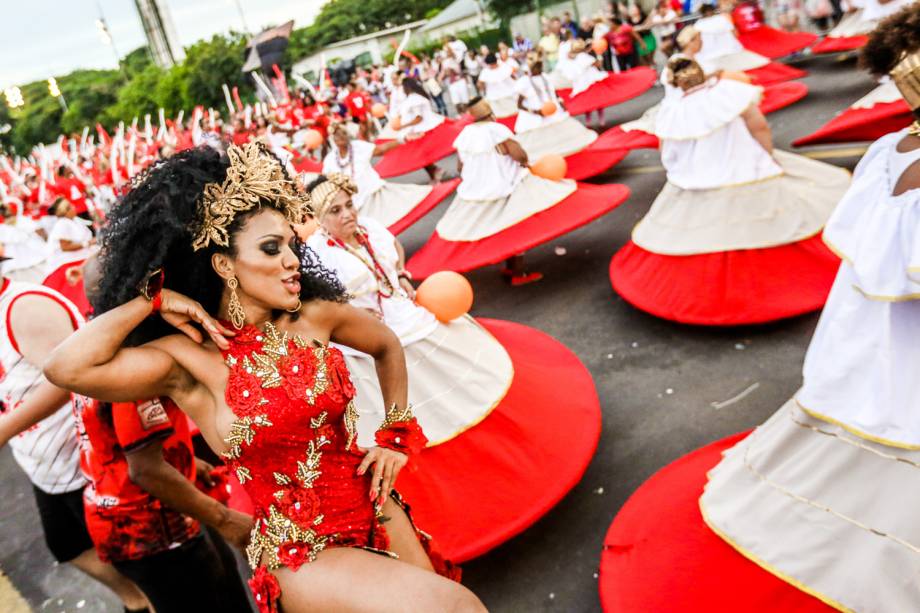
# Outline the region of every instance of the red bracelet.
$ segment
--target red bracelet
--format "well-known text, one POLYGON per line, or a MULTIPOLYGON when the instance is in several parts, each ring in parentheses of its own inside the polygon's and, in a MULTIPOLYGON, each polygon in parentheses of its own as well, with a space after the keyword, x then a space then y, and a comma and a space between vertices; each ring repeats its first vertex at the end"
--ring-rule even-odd
POLYGON ((162 268, 158 268, 146 275, 139 288, 141 295, 151 303, 152 313, 156 313, 160 311, 162 300, 162 291, 165 279, 165 272, 162 268))
POLYGON ((151 301, 152 313, 158 313, 160 310, 162 302, 162 291, 158 290, 153 297, 151 301))

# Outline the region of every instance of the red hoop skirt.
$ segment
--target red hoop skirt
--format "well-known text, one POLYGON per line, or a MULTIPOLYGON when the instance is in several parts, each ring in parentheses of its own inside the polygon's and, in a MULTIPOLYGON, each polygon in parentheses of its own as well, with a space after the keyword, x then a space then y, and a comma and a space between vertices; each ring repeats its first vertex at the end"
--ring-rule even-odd
POLYGON ((743 71, 751 77, 753 84, 764 86, 802 78, 807 76, 808 72, 777 62, 772 62, 760 68, 743 71))
POLYGON ((432 210, 442 201, 452 193, 460 183, 459 177, 434 185, 430 194, 418 204, 402 218, 387 228, 392 234, 397 235, 405 230, 432 210))
POLYGON ((904 99, 893 102, 876 104, 869 108, 848 108, 810 135, 795 140, 792 144, 796 147, 829 143, 873 141, 887 134, 907 127, 915 119, 904 99))
POLYGON ((822 602, 778 578, 747 559, 707 527, 702 517, 698 502, 706 482, 706 473, 720 461, 722 452, 744 438, 748 433, 740 433, 710 444, 682 457, 658 471, 637 490, 622 507, 609 528, 601 555, 599 578, 600 599, 603 610, 612 613, 667 613, 678 611, 687 613, 741 611, 752 613, 792 612, 801 613, 826 613, 832 610, 822 602))
POLYGON ((627 156, 630 150, 640 148, 658 148, 658 140, 655 136, 639 131, 624 132, 619 126, 608 129, 599 135, 598 139, 581 151, 577 152, 566 157, 567 166, 566 179, 581 180, 601 174, 621 161, 627 156))
POLYGON ((747 49, 771 59, 783 57, 804 49, 815 43, 819 37, 815 34, 804 32, 787 32, 763 25, 748 31, 738 33, 739 42, 747 49))
POLYGON ((557 94, 564 104, 567 111, 573 116, 584 114, 618 104, 639 96, 652 87, 657 80, 657 74, 654 69, 647 67, 640 67, 618 73, 611 72, 605 79, 593 85, 587 90, 575 96, 571 96, 571 89, 563 89, 557 90, 557 94))
POLYGON ((858 35, 846 37, 826 37, 813 46, 811 49, 812 54, 817 55, 824 54, 841 53, 856 50, 864 46, 868 41, 868 35, 858 35))
MULTIPOLYGON (((506 321, 484 319, 480 321, 508 351, 514 366, 514 379, 505 397, 483 421, 446 443, 422 451, 399 476, 398 488, 412 507, 413 517, 421 529, 433 534, 442 555, 460 563, 484 553, 522 532, 550 510, 578 483, 593 456, 601 431, 600 405, 590 373, 571 351, 548 335, 536 329, 506 321), (564 407, 564 423, 560 423, 560 407, 564 407)), ((231 507, 246 511, 251 503, 232 478, 231 507)))
POLYGON ((588 223, 617 207, 628 198, 630 191, 627 186, 618 184, 598 185, 580 184, 575 192, 557 204, 491 236, 475 241, 449 241, 441 238, 436 230, 426 244, 409 259, 406 266, 415 279, 421 279, 441 270, 462 272, 497 263, 562 235, 588 223))
POLYGON ((374 167, 380 176, 385 179, 405 174, 419 170, 448 156, 454 152, 453 143, 461 131, 472 119, 468 115, 458 119, 447 119, 441 124, 416 140, 409 141, 387 152, 374 167))
POLYGON ((823 308, 839 266, 839 258, 824 245, 821 235, 785 245, 760 249, 738 250, 682 256, 656 254, 642 248, 630 241, 613 256, 609 271, 612 288, 625 300, 637 308, 658 317, 682 323, 713 326, 759 324, 803 314, 823 308))

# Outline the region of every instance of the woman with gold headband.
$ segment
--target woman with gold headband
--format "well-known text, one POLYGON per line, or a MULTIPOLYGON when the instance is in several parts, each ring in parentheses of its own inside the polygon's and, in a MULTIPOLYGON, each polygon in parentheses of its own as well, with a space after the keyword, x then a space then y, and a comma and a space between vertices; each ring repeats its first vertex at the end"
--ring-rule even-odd
MULTIPOLYGON (((383 225, 359 212, 353 201, 356 187, 345 175, 331 174, 317 178, 308 188, 320 229, 309 238, 308 245, 318 256, 323 265, 336 274, 347 290, 350 305, 366 310, 385 323, 399 338, 405 351, 409 377, 409 400, 431 446, 447 441, 483 419, 502 399, 511 382, 513 371, 507 352, 488 332, 467 316, 442 324, 428 311, 414 302, 414 290, 405 267, 405 253, 399 242, 383 225)), ((377 400, 381 393, 371 356, 343 346, 343 352, 357 390, 356 405, 359 414, 358 443, 363 446, 372 444, 374 432, 385 416, 377 400)))
POLYGON ((706 76, 698 63, 684 56, 673 56, 667 68, 671 84, 682 91, 681 98, 661 106, 656 118, 656 134, 661 142, 661 158, 668 180, 647 214, 633 230, 632 239, 614 257, 609 270, 614 289, 636 307, 665 319, 703 325, 737 325, 767 322, 819 309, 823 305, 838 263, 819 238, 825 223, 850 182, 846 170, 774 149, 769 126, 758 108, 761 89, 738 81, 706 76))
POLYGON ((113 211, 102 239, 102 278, 95 307, 99 317, 60 346, 46 366, 47 378, 76 392, 111 402, 168 395, 195 421, 212 450, 221 454, 253 502, 255 523, 246 552, 254 575, 249 584, 261 612, 364 610, 485 610, 474 595, 452 580, 458 572, 430 552, 429 540, 416 531, 391 487, 408 458, 427 443, 408 405, 405 359, 399 339, 372 315, 346 304, 345 291, 331 273, 302 252, 290 224, 302 221, 308 205, 277 160, 256 142, 241 149, 231 146, 226 159, 206 147, 184 151, 148 169, 113 211), (369 448, 358 447, 353 385, 341 352, 330 343, 348 346, 374 357, 387 415, 369 448))
POLYGON ((345 175, 355 184, 354 205, 364 218, 371 218, 398 233, 429 211, 451 193, 459 181, 453 180, 440 183, 435 186, 388 182, 383 180, 372 165, 372 159, 400 145, 396 140, 377 145, 352 138, 343 123, 337 123, 330 128, 332 147, 323 162, 322 172, 326 174, 337 173, 345 175))
POLYGON ((700 502, 704 518, 716 533, 764 568, 840 610, 867 611, 920 611, 920 528, 914 511, 920 503, 920 403, 915 374, 920 366, 920 275, 920 76, 920 3, 880 22, 863 51, 863 62, 875 75, 890 74, 918 118, 913 126, 874 142, 856 168, 852 185, 829 221, 823 237, 843 261, 804 361, 802 388, 775 415, 727 453, 712 473, 700 502))

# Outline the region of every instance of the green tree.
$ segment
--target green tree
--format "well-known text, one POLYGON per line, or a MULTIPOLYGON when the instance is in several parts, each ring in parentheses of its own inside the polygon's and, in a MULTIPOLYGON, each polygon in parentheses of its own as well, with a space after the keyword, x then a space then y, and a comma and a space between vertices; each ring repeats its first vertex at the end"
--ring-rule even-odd
POLYGON ((228 36, 216 35, 209 41, 200 41, 185 49, 186 55, 181 74, 184 78, 183 101, 183 108, 189 109, 198 104, 224 109, 225 107, 222 85, 248 87, 241 71, 245 58, 245 37, 238 33, 232 33, 228 36))
POLYGON ((509 28, 511 18, 517 15, 529 12, 536 9, 539 3, 534 0, 485 0, 485 4, 490 12, 500 21, 502 29, 506 30, 509 28))
POLYGON ((287 51, 285 68, 289 68, 293 63, 331 43, 370 33, 396 25, 425 18, 431 11, 444 9, 452 0, 330 0, 323 7, 313 24, 293 31, 287 51))

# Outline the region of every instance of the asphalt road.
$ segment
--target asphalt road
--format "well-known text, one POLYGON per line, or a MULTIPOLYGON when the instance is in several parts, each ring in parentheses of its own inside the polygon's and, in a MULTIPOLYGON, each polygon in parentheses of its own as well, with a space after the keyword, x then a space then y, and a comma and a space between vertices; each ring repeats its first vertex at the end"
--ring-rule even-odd
MULTIPOLYGON (((494 266, 468 274, 476 295, 474 315, 515 321, 547 332, 572 349, 592 373, 602 405, 603 430, 598 449, 582 481, 558 506, 527 531, 486 555, 465 565, 465 581, 494 612, 598 612, 597 574, 602 538, 619 507, 644 480, 667 463, 710 441, 756 426, 782 405, 800 385, 801 361, 817 320, 816 314, 764 326, 727 329, 689 327, 662 321, 633 309, 612 291, 608 277, 609 259, 627 240, 633 225, 643 216, 665 181, 657 151, 638 151, 593 182, 624 183, 633 191, 629 200, 613 212, 591 224, 528 253, 528 265, 546 275, 541 282, 516 289, 505 285, 494 266), (748 391, 742 399, 718 410, 714 405, 748 391)), ((6 449, 0 455, 0 568, 37 611, 121 611, 113 597, 71 568, 56 566, 45 549, 28 483, 6 449)), ((797 64, 811 73, 805 80, 811 90, 805 100, 769 116, 776 145, 788 149, 791 140, 811 132, 874 87, 872 80, 857 70, 853 61, 817 57, 797 64)), ((643 96, 606 112, 609 125, 633 119, 662 96, 658 87, 643 96)), ((810 155, 852 169, 861 153, 859 146, 808 148, 810 155)), ((424 244, 447 203, 400 236, 409 253, 424 244)), ((399 180, 423 182, 423 172, 399 180)), ((443 162, 452 169, 453 159, 443 162)))

